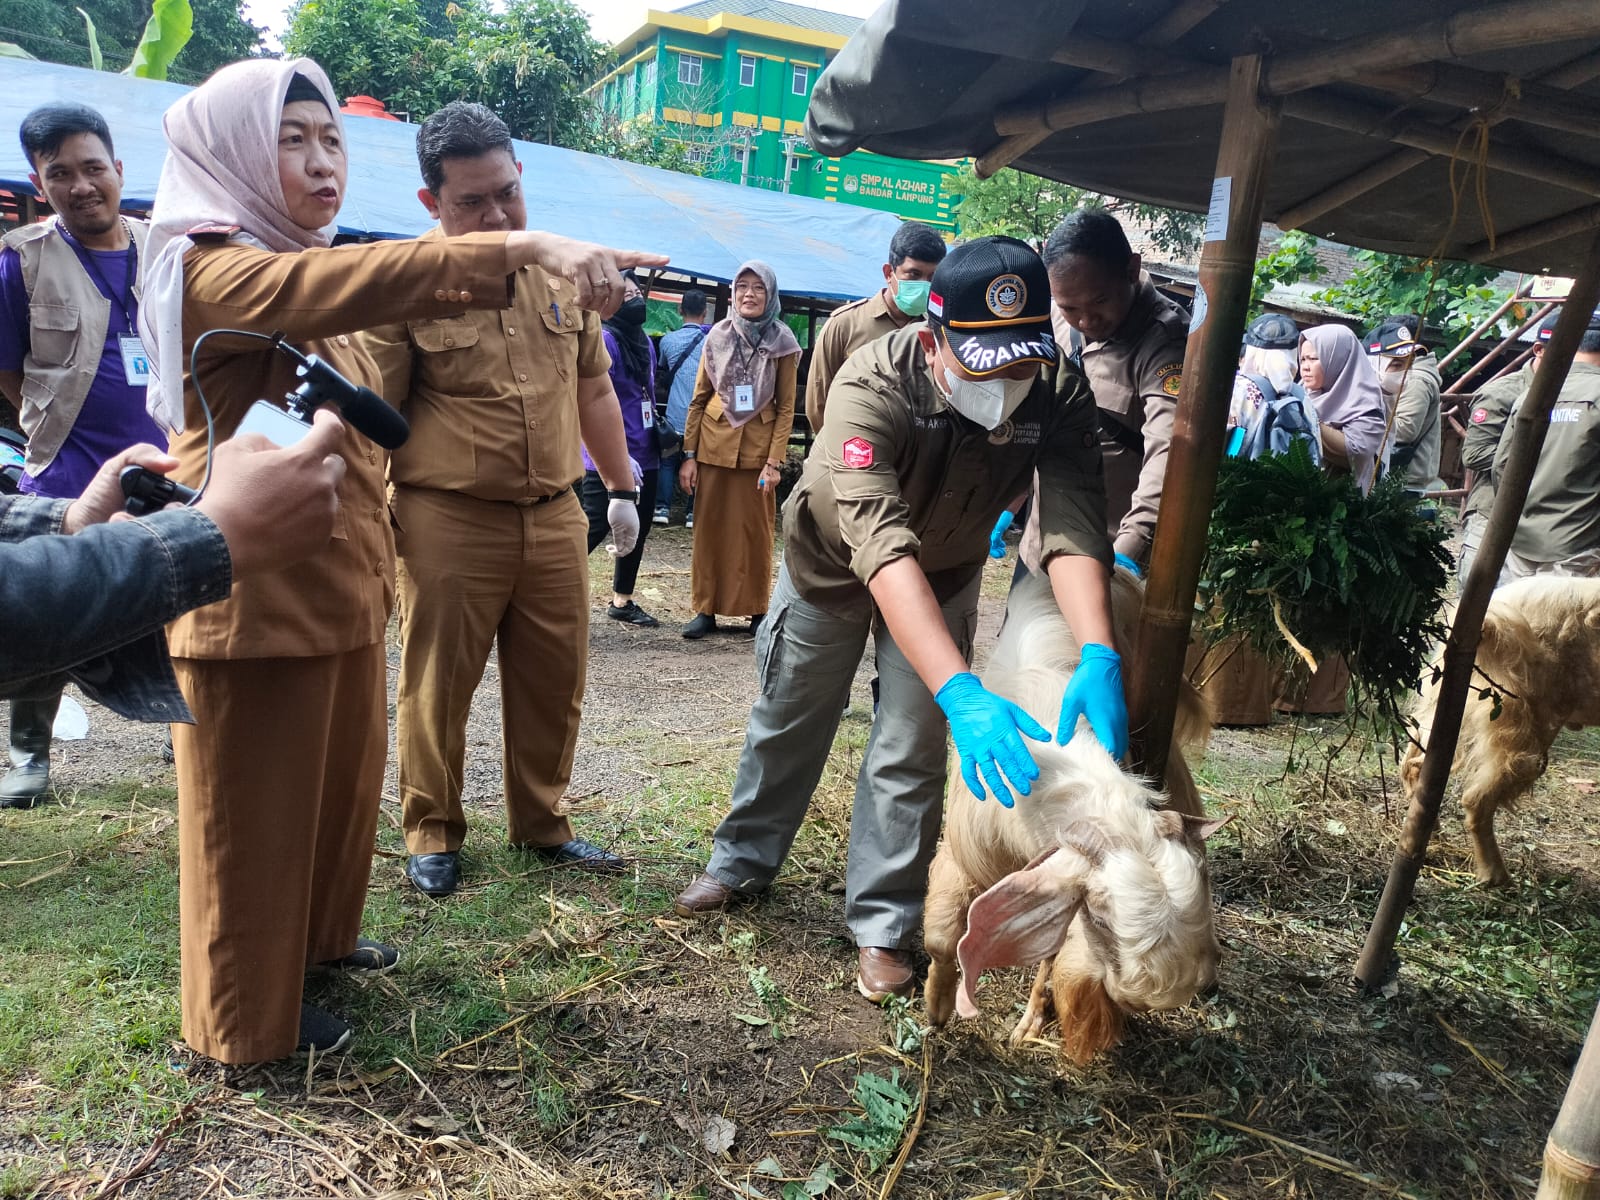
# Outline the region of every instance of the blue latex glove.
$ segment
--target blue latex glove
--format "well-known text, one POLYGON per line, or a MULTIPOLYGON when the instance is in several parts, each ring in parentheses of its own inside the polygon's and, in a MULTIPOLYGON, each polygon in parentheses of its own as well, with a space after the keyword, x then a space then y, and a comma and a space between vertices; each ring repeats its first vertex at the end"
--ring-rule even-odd
POLYGON ((951 676, 934 697, 947 716, 960 759, 963 777, 972 793, 981 800, 987 798, 979 773, 1002 806, 1009 808, 1015 804, 1011 792, 1026 796, 1040 773, 1022 737, 1049 742, 1049 733, 1019 706, 985 689, 973 674, 965 672, 951 676))
POLYGON ((1011 511, 1007 510, 1002 512, 991 532, 989 555, 995 559, 1005 558, 1006 550, 1004 535, 1014 522, 1014 515, 1011 511))
POLYGON ((1080 662, 1069 681, 1064 694, 1056 741, 1067 744, 1073 736, 1080 716, 1087 718, 1093 731, 1105 749, 1120 763, 1125 757, 1128 747, 1128 716, 1121 674, 1120 656, 1112 648, 1091 642, 1082 646, 1080 662))
POLYGON ((1131 557, 1119 552, 1115 554, 1114 559, 1115 565, 1126 568, 1129 571, 1137 578, 1142 578, 1142 572, 1139 566, 1131 557))

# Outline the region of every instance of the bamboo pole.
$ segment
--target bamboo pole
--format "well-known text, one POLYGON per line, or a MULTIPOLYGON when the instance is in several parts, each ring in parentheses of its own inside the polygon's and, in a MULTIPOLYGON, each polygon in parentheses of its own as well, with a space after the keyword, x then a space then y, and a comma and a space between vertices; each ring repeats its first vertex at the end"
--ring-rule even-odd
POLYGON ((1269 161, 1276 145, 1278 106, 1259 95, 1263 60, 1254 55, 1234 59, 1212 193, 1228 200, 1213 207, 1226 212, 1226 227, 1204 243, 1161 504, 1152 547, 1150 573, 1140 620, 1139 649, 1129 680, 1131 758, 1136 768, 1159 780, 1163 777, 1170 748, 1178 684, 1183 669, 1227 417, 1256 260, 1269 161))
POLYGON ((1562 216, 1531 224, 1496 237, 1492 248, 1487 240, 1465 248, 1465 258, 1472 262, 1481 262, 1491 257, 1503 257, 1516 254, 1600 227, 1600 203, 1567 213, 1562 216))
POLYGON ((1600 1004, 1596 1011, 1562 1105, 1546 1143, 1542 1176, 1535 1200, 1600 1200, 1600 1004))
MULTIPOLYGON (((1440 155, 1466 155, 1459 132, 1449 127, 1411 119, 1393 117, 1390 110, 1323 92, 1301 92, 1284 99, 1284 114, 1303 120, 1373 138, 1385 139, 1440 155)), ((1483 159, 1492 168, 1590 196, 1600 197, 1600 168, 1519 144, 1490 144, 1483 159)))
MULTIPOLYGON (((1283 228, 1297 228, 1409 171, 1432 157, 1426 152, 1407 148, 1400 150, 1312 196, 1306 198, 1279 215, 1278 222, 1283 228)), ((1594 51, 1575 58, 1538 77, 1538 82, 1549 89, 1566 90, 1578 87, 1600 74, 1600 51, 1594 51)), ((1511 115, 1502 109, 1484 116, 1492 127, 1511 115)), ((1458 132, 1466 127, 1469 119, 1454 123, 1458 132)))
POLYGON ((1600 238, 1592 242, 1514 423, 1515 437, 1504 471, 1497 479, 1493 508, 1481 544, 1465 581, 1445 649, 1436 707, 1419 779, 1412 795, 1385 888, 1356 968, 1356 978, 1367 987, 1378 987, 1388 975, 1395 941, 1433 833, 1458 742, 1483 622, 1490 597, 1518 524, 1554 406, 1588 322, 1600 297, 1600 238))

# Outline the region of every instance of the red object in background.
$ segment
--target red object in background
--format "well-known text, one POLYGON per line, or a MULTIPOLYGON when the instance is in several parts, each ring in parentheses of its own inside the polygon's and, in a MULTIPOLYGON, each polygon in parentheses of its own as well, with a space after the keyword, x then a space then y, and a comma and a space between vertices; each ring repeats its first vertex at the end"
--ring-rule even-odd
POLYGON ((400 120, 389 112, 380 100, 365 94, 349 96, 340 110, 343 114, 362 116, 394 121, 400 120))

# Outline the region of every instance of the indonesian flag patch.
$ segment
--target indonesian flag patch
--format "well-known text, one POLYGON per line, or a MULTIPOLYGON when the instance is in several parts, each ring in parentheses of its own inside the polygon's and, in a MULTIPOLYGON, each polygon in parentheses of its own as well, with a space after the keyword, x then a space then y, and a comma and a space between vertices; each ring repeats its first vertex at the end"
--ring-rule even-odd
POLYGON ((874 460, 874 453, 872 445, 862 437, 851 437, 843 443, 842 450, 843 465, 849 468, 859 469, 872 467, 874 460))

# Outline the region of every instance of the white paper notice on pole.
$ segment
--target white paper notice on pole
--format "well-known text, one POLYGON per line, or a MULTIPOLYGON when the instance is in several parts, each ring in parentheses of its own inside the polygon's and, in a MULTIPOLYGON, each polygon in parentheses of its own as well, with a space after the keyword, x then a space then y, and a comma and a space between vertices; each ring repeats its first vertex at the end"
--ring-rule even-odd
POLYGON ((1225 240, 1228 233, 1231 202, 1231 177, 1214 178, 1204 232, 1204 242, 1225 240))
POLYGON ((1204 323, 1208 314, 1208 297, 1203 285, 1197 283, 1191 320, 1187 331, 1191 334, 1200 328, 1204 323))

